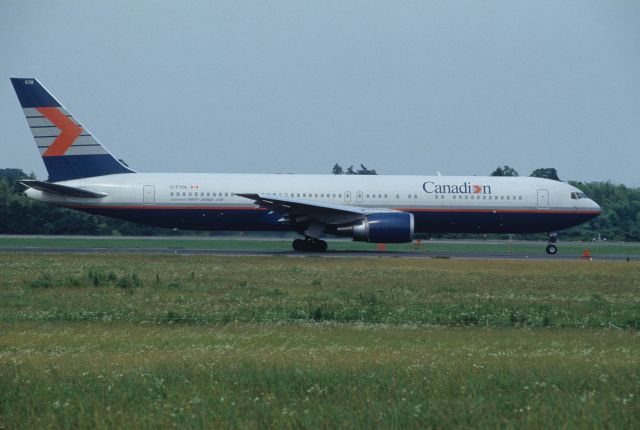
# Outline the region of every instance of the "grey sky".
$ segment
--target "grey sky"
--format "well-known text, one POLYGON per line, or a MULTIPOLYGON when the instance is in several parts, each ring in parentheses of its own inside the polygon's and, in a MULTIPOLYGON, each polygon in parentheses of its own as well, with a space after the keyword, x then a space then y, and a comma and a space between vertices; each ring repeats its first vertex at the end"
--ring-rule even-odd
POLYGON ((0 167, 19 167, 47 178, 8 77, 36 77, 115 154, 139 171, 328 173, 336 161, 345 166, 362 162, 384 174, 488 174, 498 165, 509 164, 526 176, 536 167, 556 167, 563 179, 610 180, 640 187, 640 1, 448 1, 444 2, 360 1, 153 1, 92 2, 0 0, 0 110, 0 167))

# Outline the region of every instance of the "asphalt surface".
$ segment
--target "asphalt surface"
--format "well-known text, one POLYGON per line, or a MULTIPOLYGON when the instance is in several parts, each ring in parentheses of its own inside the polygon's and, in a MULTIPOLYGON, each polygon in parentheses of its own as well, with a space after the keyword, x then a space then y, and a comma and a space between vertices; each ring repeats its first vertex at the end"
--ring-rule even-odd
MULTIPOLYGON (((196 255, 229 256, 237 257, 256 256, 301 257, 310 256, 315 256, 327 258, 372 257, 417 258, 425 259, 436 258, 487 260, 584 260, 585 258, 575 254, 563 255, 561 249, 557 255, 538 254, 510 253, 435 252, 406 252, 384 251, 329 251, 321 253, 286 251, 238 250, 183 249, 171 248, 133 248, 121 247, 117 248, 87 247, 0 247, 0 253, 57 254, 144 254, 167 255, 196 255)), ((614 255, 594 255, 590 259, 596 261, 640 261, 640 256, 614 255)))

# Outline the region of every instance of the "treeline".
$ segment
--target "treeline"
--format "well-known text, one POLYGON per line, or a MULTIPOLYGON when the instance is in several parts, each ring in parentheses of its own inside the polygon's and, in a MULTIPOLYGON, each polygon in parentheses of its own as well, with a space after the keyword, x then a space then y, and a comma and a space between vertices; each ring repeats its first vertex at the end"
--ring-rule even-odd
MULTIPOLYGON (((554 168, 540 168, 533 170, 529 176, 534 177, 550 179, 560 181, 557 170, 554 168)), ((498 166, 489 176, 507 176, 516 177, 520 175, 517 170, 512 167, 506 165, 504 166, 498 166)))
POLYGON ((347 169, 343 169, 337 162, 333 168, 331 173, 335 175, 377 175, 376 169, 369 169, 361 163, 360 165, 360 169, 355 169, 353 165, 349 166, 347 169))
POLYGON ((183 233, 165 229, 152 227, 130 222, 92 215, 31 200, 23 192, 25 187, 16 182, 21 179, 35 179, 34 174, 28 175, 20 169, 0 169, 0 234, 35 234, 58 235, 72 234, 79 235, 166 235, 183 233))
MULTIPOLYGON (((18 169, 0 169, 0 234, 76 234, 99 235, 175 235, 208 234, 200 232, 176 231, 98 216, 91 215, 30 200, 24 193, 24 187, 18 184, 17 180, 34 177, 18 169)), ((567 239, 589 240, 600 237, 610 240, 640 241, 640 188, 633 188, 609 182, 569 182, 582 190, 602 207, 602 214, 589 222, 562 232, 561 237, 567 239)), ((542 177, 558 176, 554 168, 534 170, 542 177)), ((467 237, 474 238, 478 235, 436 235, 432 237, 467 237)), ((507 176, 515 176, 511 168, 504 166, 502 172, 512 173, 507 176)), ((375 172, 363 166, 359 170, 375 172)), ((345 174, 377 174, 375 173, 358 173, 342 173, 345 174)))
POLYGON ((610 240, 640 241, 640 188, 634 188, 619 184, 613 184, 609 182, 582 182, 568 181, 573 185, 580 189, 601 206, 602 210, 601 215, 582 225, 573 228, 567 231, 571 236, 583 239, 597 238, 601 237, 610 240))

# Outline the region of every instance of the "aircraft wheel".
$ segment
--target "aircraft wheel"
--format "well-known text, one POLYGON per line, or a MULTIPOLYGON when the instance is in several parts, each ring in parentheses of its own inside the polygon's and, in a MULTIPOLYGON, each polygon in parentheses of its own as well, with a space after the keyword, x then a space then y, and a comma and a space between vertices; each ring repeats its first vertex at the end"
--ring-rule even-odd
POLYGON ((296 239, 292 242, 292 246, 295 251, 304 251, 305 249, 305 241, 300 239, 296 239))
POLYGON ((316 250, 319 252, 326 252, 328 246, 327 242, 322 240, 318 240, 316 244, 316 250))
POLYGON ((315 239, 306 239, 304 240, 300 239, 296 239, 292 242, 292 246, 295 251, 310 252, 325 252, 328 246, 326 241, 315 239))
POLYGON ((548 244, 546 248, 546 253, 550 255, 555 255, 557 252, 557 246, 553 244, 548 244))

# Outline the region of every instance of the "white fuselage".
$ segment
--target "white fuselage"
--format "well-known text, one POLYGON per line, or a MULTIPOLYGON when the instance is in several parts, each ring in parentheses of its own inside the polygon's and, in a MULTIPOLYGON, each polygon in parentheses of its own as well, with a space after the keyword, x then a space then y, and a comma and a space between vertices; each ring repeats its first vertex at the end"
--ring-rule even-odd
MULTIPOLYGON (((181 222, 186 218, 180 210, 201 211, 203 218, 217 217, 210 229, 244 230, 243 226, 230 220, 225 223, 225 211, 229 218, 235 211, 254 210, 258 207, 254 202, 236 194, 251 193, 300 199, 320 203, 350 205, 359 207, 394 209, 413 213, 416 218, 416 231, 444 231, 511 232, 548 231, 554 227, 556 220, 558 229, 577 224, 595 216, 600 212, 599 206, 589 198, 574 198, 582 192, 571 185, 557 181, 528 177, 432 176, 255 174, 187 174, 165 173, 133 173, 102 176, 61 182, 62 184, 108 194, 100 200, 63 197, 30 189, 27 195, 38 200, 101 214, 140 221, 140 216, 127 217, 127 209, 135 212, 167 210, 176 214, 175 228, 191 228, 192 220, 181 222), (510 228, 510 219, 518 215, 517 228, 510 228), (536 225, 536 218, 545 219, 540 225, 536 225), (481 220, 474 224, 474 218, 481 220)), ((171 215, 166 215, 161 222, 149 222, 169 227, 171 215)), ((256 230, 260 221, 252 219, 246 230, 256 230)), ((273 221, 270 217, 263 230, 282 229, 278 227, 272 228, 273 221)), ((192 228, 207 229, 206 223, 192 228)))

